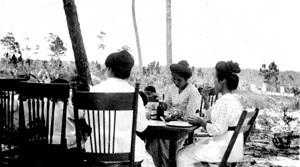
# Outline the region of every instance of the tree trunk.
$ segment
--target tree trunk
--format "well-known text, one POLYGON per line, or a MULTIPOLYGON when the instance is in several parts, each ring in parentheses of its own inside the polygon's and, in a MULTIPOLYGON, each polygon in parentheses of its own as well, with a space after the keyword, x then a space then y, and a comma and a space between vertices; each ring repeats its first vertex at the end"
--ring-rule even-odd
POLYGON ((171 31, 172 27, 172 23, 171 8, 171 0, 166 0, 166 27, 167 25, 166 30, 166 39, 167 55, 167 67, 169 67, 172 63, 172 35, 171 31))
POLYGON ((72 42, 72 46, 74 54, 76 67, 78 76, 79 75, 85 77, 90 85, 93 85, 90 72, 89 65, 84 45, 82 36, 79 22, 77 12, 76 6, 74 0, 63 0, 63 3, 66 16, 69 33, 72 42))
POLYGON ((139 36, 138 29, 136 21, 135 8, 135 0, 132 0, 132 14, 134 27, 136 39, 138 52, 139 62, 139 71, 140 81, 142 84, 144 80, 143 75, 143 64, 142 60, 141 49, 140 45, 139 36))

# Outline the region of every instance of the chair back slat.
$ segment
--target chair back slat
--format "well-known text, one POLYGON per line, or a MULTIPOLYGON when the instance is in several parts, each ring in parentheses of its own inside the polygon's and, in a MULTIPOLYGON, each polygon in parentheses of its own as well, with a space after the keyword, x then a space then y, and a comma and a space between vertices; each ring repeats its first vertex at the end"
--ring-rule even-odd
POLYGON ((7 149, 3 149, 5 148, 3 147, 0 148, 0 153, 1 165, 4 156, 8 156, 8 153, 10 153, 14 150, 18 149, 20 145, 20 141, 19 130, 18 128, 19 122, 15 117, 16 114, 18 109, 17 107, 18 101, 19 84, 22 81, 26 81, 26 79, 19 78, 17 79, 5 79, 1 78, 0 81, 0 146, 5 145, 7 149))
MULTIPOLYGON (((116 131, 116 129, 113 129, 113 140, 114 138, 113 143, 113 150, 115 150, 115 139, 116 135, 115 137, 116 131)), ((116 124, 117 120, 116 122, 117 118, 116 111, 114 111, 114 117, 115 117, 114 121, 114 125, 112 126, 116 127, 116 124)))
POLYGON ((247 118, 250 118, 249 122, 248 120, 248 125, 250 125, 250 127, 248 131, 244 131, 243 134, 244 132, 244 144, 246 144, 246 142, 249 136, 251 131, 255 124, 255 122, 259 112, 259 109, 258 108, 254 108, 256 109, 252 112, 248 113, 246 117, 247 118), (249 113, 249 116, 252 116, 250 117, 248 117, 248 116, 249 113))
MULTIPOLYGON (((20 82, 20 89, 19 91, 20 95, 20 99, 19 103, 20 107, 19 117, 20 121, 20 131, 22 136, 21 155, 20 155, 22 162, 27 163, 31 163, 32 158, 38 159, 36 157, 44 158, 45 154, 51 149, 55 147, 59 150, 67 150, 66 131, 66 117, 68 101, 69 101, 70 87, 68 83, 40 83, 20 82), (59 133, 55 128, 56 129, 60 129, 59 133), (57 105, 61 106, 63 107, 57 107, 57 105)), ((46 161, 45 163, 50 163, 46 161)))
POLYGON ((110 163, 118 163, 123 162, 130 163, 132 167, 134 163, 134 157, 136 129, 137 111, 139 91, 139 83, 136 83, 134 92, 121 93, 85 92, 78 91, 74 90, 73 94, 74 108, 74 116, 75 120, 77 141, 78 149, 81 150, 80 137, 79 133, 80 133, 78 122, 78 114, 79 110, 85 111, 87 124, 92 127, 92 133, 87 142, 86 147, 89 147, 91 149, 82 153, 84 159, 91 163, 101 164, 110 163), (129 120, 132 127, 130 134, 122 134, 122 137, 130 139, 130 146, 128 146, 128 151, 124 151, 120 153, 117 149, 121 149, 115 146, 119 137, 120 139, 120 131, 117 131, 118 122, 117 120, 122 118, 121 115, 126 114, 132 116, 132 120, 129 120))
MULTIPOLYGON (((208 102, 211 106, 214 105, 217 100, 219 96, 218 94, 214 95, 209 95, 208 98, 208 102)), ((200 109, 199 110, 199 114, 202 118, 203 114, 203 110, 205 105, 204 104, 204 100, 205 99, 201 98, 200 109)))
MULTIPOLYGON (((258 107, 257 109, 256 107, 254 111, 248 111, 244 110, 241 115, 237 125, 232 136, 228 146, 225 152, 219 167, 226 167, 227 165, 227 161, 229 157, 234 145, 239 134, 242 133, 244 134, 244 144, 245 146, 248 137, 252 129, 259 111, 258 107)), ((236 164, 235 162, 233 166, 237 165, 236 164)))
MULTIPOLYGON (((212 88, 208 94, 208 102, 211 106, 215 104, 215 103, 219 97, 219 94, 215 92, 214 88, 212 88)), ((199 116, 202 117, 203 117, 203 111, 205 104, 204 105, 204 100, 205 99, 201 98, 200 107, 198 111, 199 111, 199 116)), ((198 90, 200 94, 203 88, 199 87, 198 90)))

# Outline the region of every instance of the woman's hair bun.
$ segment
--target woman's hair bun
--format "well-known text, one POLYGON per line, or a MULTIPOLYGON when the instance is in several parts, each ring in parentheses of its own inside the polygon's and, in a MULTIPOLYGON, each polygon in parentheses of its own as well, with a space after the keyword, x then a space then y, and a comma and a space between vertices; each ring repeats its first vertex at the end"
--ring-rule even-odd
POLYGON ((241 72, 241 70, 238 63, 235 62, 234 64, 232 61, 227 61, 227 67, 228 65, 227 69, 228 67, 228 72, 233 73, 235 73, 236 74, 241 72))

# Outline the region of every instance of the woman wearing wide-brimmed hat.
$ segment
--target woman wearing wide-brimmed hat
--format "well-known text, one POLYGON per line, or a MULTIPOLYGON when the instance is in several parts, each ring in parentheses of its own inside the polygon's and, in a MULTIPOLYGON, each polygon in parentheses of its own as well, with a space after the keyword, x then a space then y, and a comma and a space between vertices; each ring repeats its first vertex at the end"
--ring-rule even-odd
MULTIPOLYGON (((197 116, 196 111, 200 108, 201 96, 196 87, 188 82, 189 79, 192 75, 192 71, 189 64, 185 59, 179 62, 170 66, 171 76, 172 74, 172 80, 174 84, 171 87, 169 92, 166 97, 165 103, 168 105, 167 110, 173 112, 178 112, 178 117, 182 118, 183 120, 187 120, 188 117, 197 116)), ((170 144, 168 140, 156 139, 151 140, 153 141, 147 141, 147 148, 148 152, 152 155, 156 167, 162 167, 169 166, 168 162, 169 156, 169 144, 170 144)), ((184 142, 187 137, 185 137, 177 142, 177 149, 181 148, 184 142)))

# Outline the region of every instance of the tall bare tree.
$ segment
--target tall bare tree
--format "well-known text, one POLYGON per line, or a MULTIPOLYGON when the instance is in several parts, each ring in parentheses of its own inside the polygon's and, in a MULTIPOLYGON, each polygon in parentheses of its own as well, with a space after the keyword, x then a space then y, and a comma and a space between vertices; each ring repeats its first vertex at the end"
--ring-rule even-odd
POLYGON ((139 63, 139 73, 141 82, 143 82, 144 81, 143 76, 143 64, 142 59, 141 48, 139 38, 138 28, 137 25, 135 11, 135 0, 132 0, 132 14, 134 27, 136 39, 137 47, 138 51, 139 63))
POLYGON ((169 67, 172 63, 172 33, 171 33, 172 28, 172 24, 171 7, 171 0, 166 0, 166 27, 167 25, 166 30, 166 40, 167 56, 167 66, 169 67))
POLYGON ((89 63, 87 57, 84 45, 80 27, 76 6, 74 0, 63 0, 64 9, 66 16, 69 33, 72 42, 72 46, 74 54, 76 67, 78 75, 86 77, 88 81, 88 83, 92 85, 92 81, 89 67, 89 63))
POLYGON ((103 63, 104 65, 103 60, 103 51, 105 48, 106 47, 104 43, 104 38, 106 35, 106 33, 102 31, 101 30, 98 36, 97 36, 100 41, 100 44, 98 45, 98 49, 101 49, 101 59, 100 63, 103 63))

